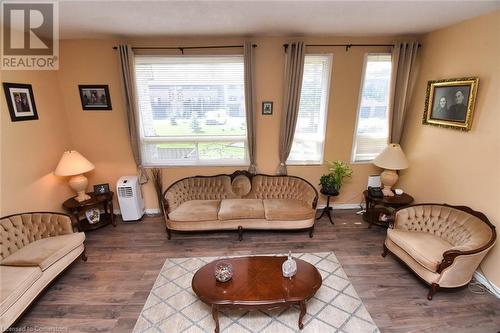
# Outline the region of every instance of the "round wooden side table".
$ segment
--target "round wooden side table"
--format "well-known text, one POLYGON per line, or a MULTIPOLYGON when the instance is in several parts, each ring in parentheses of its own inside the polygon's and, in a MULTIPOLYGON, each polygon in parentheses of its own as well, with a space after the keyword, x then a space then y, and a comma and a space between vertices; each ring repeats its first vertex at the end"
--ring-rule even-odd
POLYGON ((328 192, 321 189, 320 192, 322 194, 326 196, 327 196, 327 203, 326 207, 322 210, 322 212, 318 218, 315 219, 318 220, 322 218, 325 214, 327 215, 331 224, 334 224, 334 221, 333 223, 331 212, 333 209, 330 205, 330 198, 339 195, 339 193, 338 191, 332 192, 328 192))
POLYGON ((410 194, 404 193, 400 195, 388 196, 384 196, 379 198, 370 196, 369 192, 366 189, 363 193, 365 199, 366 205, 366 210, 363 214, 363 220, 369 223, 368 229, 374 224, 381 226, 388 227, 388 222, 380 220, 380 214, 391 214, 395 209, 403 207, 408 205, 412 203, 414 199, 410 194))
POLYGON ((113 203, 112 201, 114 193, 110 191, 109 193, 98 194, 91 192, 87 193, 90 197, 90 199, 80 202, 76 201, 74 196, 63 203, 63 207, 68 213, 72 215, 77 223, 76 228, 77 226, 78 231, 88 231, 100 228, 111 223, 115 227, 116 225, 115 216, 113 212, 113 203), (103 208, 105 212, 100 214, 100 218, 98 222, 93 224, 90 223, 85 216, 85 212, 92 208, 103 208), (84 218, 81 218, 82 214, 84 218))

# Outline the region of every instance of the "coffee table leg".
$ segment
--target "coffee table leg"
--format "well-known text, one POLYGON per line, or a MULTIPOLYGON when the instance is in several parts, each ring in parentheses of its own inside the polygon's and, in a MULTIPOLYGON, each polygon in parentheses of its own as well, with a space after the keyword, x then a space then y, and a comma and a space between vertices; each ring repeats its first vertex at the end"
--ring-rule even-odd
POLYGON ((304 326, 302 321, 306 313, 306 306, 305 301, 301 301, 300 303, 299 301, 300 311, 300 312, 298 324, 300 330, 302 330, 304 326))
POLYGON ((219 333, 219 322, 218 313, 218 309, 217 305, 212 305, 212 315, 216 325, 214 333, 219 333))

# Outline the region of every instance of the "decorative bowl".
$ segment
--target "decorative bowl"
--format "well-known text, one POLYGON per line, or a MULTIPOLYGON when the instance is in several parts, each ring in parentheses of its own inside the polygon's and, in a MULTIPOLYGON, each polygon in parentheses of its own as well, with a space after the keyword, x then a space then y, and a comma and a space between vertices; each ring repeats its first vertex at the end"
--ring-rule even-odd
POLYGON ((232 278, 233 274, 233 268, 231 264, 227 262, 221 261, 216 264, 215 269, 215 277, 217 281, 222 282, 226 282, 230 280, 232 278))

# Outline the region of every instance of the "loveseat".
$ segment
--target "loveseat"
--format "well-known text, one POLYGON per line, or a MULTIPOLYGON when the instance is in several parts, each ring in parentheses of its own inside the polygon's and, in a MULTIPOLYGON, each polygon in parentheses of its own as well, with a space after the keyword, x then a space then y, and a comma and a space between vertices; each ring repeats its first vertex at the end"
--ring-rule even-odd
POLYGON ((238 230, 240 241, 244 229, 272 229, 277 230, 308 229, 310 238, 313 234, 316 207, 318 196, 316 189, 310 183, 303 179, 295 176, 279 176, 259 174, 253 175, 245 171, 237 171, 231 175, 225 174, 210 176, 197 176, 184 178, 172 184, 163 194, 163 205, 168 239, 171 239, 171 231, 238 230))
POLYGON ((396 211, 392 223, 392 228, 387 229, 387 234, 384 244, 383 256, 390 252, 403 262, 418 276, 431 287, 427 297, 430 301, 438 288, 451 288, 463 286, 469 283, 475 271, 487 253, 494 245, 496 238, 495 228, 489 221, 485 215, 464 206, 455 206, 436 204, 418 204, 404 207, 396 211))
POLYGON ((85 234, 80 232, 74 233, 71 218, 64 214, 45 212, 13 214, 0 219, 0 326, 1 331, 7 330, 47 286, 76 259, 80 256, 86 261, 84 246, 85 234))

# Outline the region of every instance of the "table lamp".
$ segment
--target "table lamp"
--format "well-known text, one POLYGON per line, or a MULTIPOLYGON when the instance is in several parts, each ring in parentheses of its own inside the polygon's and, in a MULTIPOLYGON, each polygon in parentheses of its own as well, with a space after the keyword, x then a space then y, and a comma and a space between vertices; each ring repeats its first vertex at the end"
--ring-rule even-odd
POLYGON ((381 182, 384 187, 383 187, 382 191, 385 196, 395 196, 391 188, 397 182, 399 177, 396 170, 402 170, 408 168, 409 164, 407 159, 399 144, 390 143, 374 160, 372 163, 381 168, 385 169, 381 174, 381 182))
POLYGON ((78 194, 74 199, 80 202, 90 199, 90 197, 86 193, 88 183, 88 179, 82 174, 92 170, 96 167, 79 153, 76 151, 65 151, 62 156, 54 172, 55 175, 60 176, 72 176, 69 180, 69 186, 78 194))

